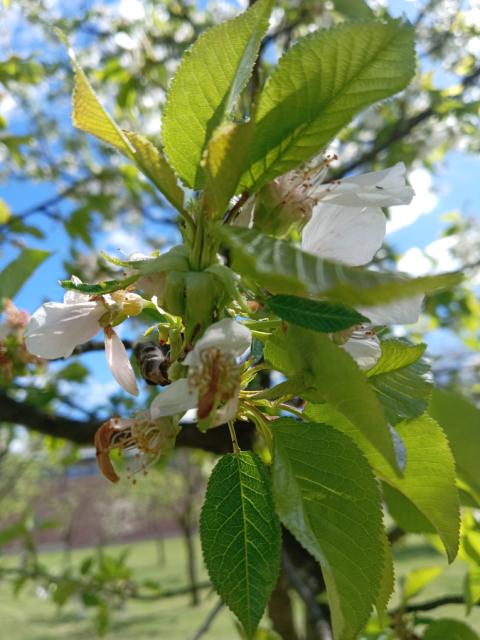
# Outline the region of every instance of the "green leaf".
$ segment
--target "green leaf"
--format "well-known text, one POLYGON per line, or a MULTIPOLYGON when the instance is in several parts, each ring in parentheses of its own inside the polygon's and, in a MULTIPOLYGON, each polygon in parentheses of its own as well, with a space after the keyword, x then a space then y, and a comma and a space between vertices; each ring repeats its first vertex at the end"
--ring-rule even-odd
POLYGON ((135 151, 134 159, 137 165, 144 174, 157 188, 178 211, 183 211, 184 193, 177 183, 177 179, 175 174, 160 150, 145 136, 135 133, 123 130, 125 136, 131 144, 135 151))
POLYGON ((389 340, 381 343, 382 355, 377 363, 367 375, 383 406, 388 420, 393 425, 404 419, 410 419, 421 415, 426 411, 433 388, 430 366, 423 360, 419 359, 427 345, 413 345, 397 340, 389 340))
POLYGON ((137 280, 139 276, 137 274, 121 280, 109 280, 100 282, 95 284, 81 283, 77 284, 70 280, 63 280, 59 281, 60 285, 67 290, 74 290, 91 295, 102 295, 114 292, 118 290, 124 289, 137 280))
POLYGON ((453 392, 435 389, 433 393, 428 412, 436 419, 446 432, 456 463, 457 474, 463 481, 473 489, 477 496, 480 496, 480 477, 479 472, 480 450, 480 410, 461 396, 453 392))
POLYGON ((311 423, 300 423, 292 419, 278 419, 272 425, 274 448, 273 478, 275 503, 282 522, 321 564, 331 611, 335 638, 346 640, 355 638, 368 619, 382 580, 383 567, 382 520, 379 491, 370 468, 361 452, 350 439, 327 425, 311 423))
POLYGON ((27 225, 19 218, 14 216, 9 219, 9 230, 14 233, 23 234, 23 233, 31 235, 38 239, 43 239, 45 236, 44 232, 38 228, 32 225, 27 225))
POLYGON ((471 612, 472 608, 480 602, 480 566, 470 565, 467 573, 465 576, 463 587, 463 591, 468 615, 471 612))
MULTIPOLYGON (((103 141, 115 147, 129 158, 133 159, 135 149, 124 133, 101 104, 99 99, 75 56, 73 49, 69 46, 68 51, 74 71, 74 86, 72 98, 72 122, 75 127, 93 135, 103 141)), ((68 46, 68 42, 63 34, 57 31, 63 42, 68 46)))
POLYGON ((412 570, 407 575, 404 581, 402 591, 403 602, 406 602, 418 594, 429 584, 439 576, 444 571, 444 567, 434 566, 432 567, 424 567, 412 570))
POLYGON ((52 599, 59 607, 63 607, 78 590, 78 584, 76 581, 65 578, 58 581, 55 589, 52 595, 52 599))
POLYGON ((351 423, 395 469, 396 460, 391 436, 381 407, 368 381, 350 356, 323 334, 296 327, 288 326, 286 330, 278 330, 267 343, 264 354, 267 361, 290 378, 301 376, 308 391, 301 396, 319 398, 328 402, 349 419, 351 423))
POLYGON ((336 304, 290 295, 277 295, 266 299, 266 306, 281 319, 311 330, 330 333, 340 331, 356 325, 368 322, 367 318, 355 310, 344 305, 336 304))
POLYGON ((464 623, 453 619, 443 619, 434 621, 428 626, 424 635, 422 640, 479 640, 480 636, 464 623))
POLYGON ((423 343, 416 345, 410 343, 404 340, 388 339, 381 342, 381 356, 374 366, 365 373, 369 377, 381 374, 393 372, 408 366, 419 360, 425 351, 427 345, 423 343))
POLYGON ((183 245, 176 245, 166 252, 160 255, 141 259, 125 261, 109 255, 104 252, 100 253, 106 261, 119 266, 137 270, 139 274, 146 275, 171 271, 186 271, 190 270, 190 265, 187 248, 183 245))
POLYGON ((273 0, 259 0, 247 11, 234 19, 214 27, 205 32, 185 54, 170 87, 163 117, 162 135, 166 153, 171 165, 188 186, 199 190, 204 184, 204 174, 201 163, 204 152, 214 131, 232 111, 251 74, 258 52, 261 40, 267 28, 273 0))
POLYGON ((93 240, 91 232, 92 212, 90 208, 86 206, 81 206, 74 210, 68 219, 64 223, 65 228, 70 237, 75 238, 79 238, 88 246, 92 246, 92 242, 93 240))
POLYGON ((57 376, 62 379, 74 382, 83 382, 89 373, 89 369, 79 362, 71 362, 57 372, 57 376))
POLYGON ((224 225, 212 225, 210 230, 230 252, 232 260, 232 268, 238 273, 274 293, 328 297, 343 304, 369 306, 390 302, 397 298, 432 292, 440 288, 454 286, 464 278, 459 272, 411 279, 396 274, 346 266, 325 260, 303 251, 288 242, 270 237, 255 230, 224 225))
POLYGON ((364 0, 333 0, 335 10, 347 17, 353 19, 365 19, 375 17, 373 12, 364 0))
POLYGON ((407 86, 415 71, 414 31, 408 24, 393 20, 385 23, 378 21, 347 22, 328 30, 321 30, 301 39, 284 55, 261 94, 255 118, 255 134, 250 157, 250 165, 242 180, 242 186, 256 191, 265 183, 315 156, 360 110, 373 103, 391 96, 407 86))
POLYGON ((455 557, 458 549, 459 527, 459 502, 455 482, 454 460, 446 437, 440 426, 427 414, 412 420, 407 420, 398 424, 395 428, 403 442, 407 451, 406 462, 402 475, 397 474, 372 445, 362 432, 353 426, 337 409, 327 404, 309 405, 306 410, 307 415, 314 420, 329 424, 350 436, 365 454, 370 464, 379 478, 405 496, 429 521, 442 540, 451 563, 455 557))
POLYGON ((228 124, 221 127, 215 132, 208 145, 206 160, 206 181, 204 199, 204 205, 209 217, 213 218, 223 213, 227 208, 231 198, 234 194, 244 168, 247 153, 250 143, 253 130, 251 122, 238 125, 228 124))
POLYGON ((266 468, 257 455, 248 452, 229 454, 221 458, 215 467, 210 478, 200 521, 200 534, 205 562, 213 585, 224 601, 240 620, 249 636, 253 634, 262 616, 269 597, 276 583, 280 559, 280 527, 274 509, 269 476, 266 468))
POLYGON ((375 603, 375 607, 379 619, 385 627, 388 623, 387 607, 394 589, 394 585, 395 579, 393 562, 392 547, 384 530, 381 535, 384 554, 384 564, 380 586, 375 603))
POLYGON ((401 492, 386 483, 382 483, 382 488, 385 501, 388 511, 399 527, 404 530, 411 533, 436 533, 435 528, 422 512, 401 492))
POLYGON ((4 298, 13 299, 24 284, 43 261, 50 256, 50 252, 37 249, 23 249, 17 258, 10 262, 0 273, 0 301, 4 298))
MULTIPOLYGON (((183 211, 183 192, 177 184, 175 174, 164 158, 159 149, 144 136, 121 129, 101 104, 87 77, 77 61, 73 50, 69 47, 69 54, 75 74, 75 81, 72 99, 72 121, 74 126, 88 133, 113 146, 136 163, 138 167, 170 202, 179 211, 183 211)), ((62 41, 66 42, 65 36, 61 35, 62 41)))

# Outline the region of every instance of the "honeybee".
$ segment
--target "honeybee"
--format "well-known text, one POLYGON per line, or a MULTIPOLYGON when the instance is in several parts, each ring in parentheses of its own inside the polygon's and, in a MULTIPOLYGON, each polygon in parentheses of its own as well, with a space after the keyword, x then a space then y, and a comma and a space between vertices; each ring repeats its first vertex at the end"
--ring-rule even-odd
POLYGON ((138 364, 141 375, 148 384, 153 385, 160 385, 164 386, 170 384, 167 371, 171 363, 169 357, 169 345, 159 345, 152 342, 140 342, 135 345, 134 354, 138 364))

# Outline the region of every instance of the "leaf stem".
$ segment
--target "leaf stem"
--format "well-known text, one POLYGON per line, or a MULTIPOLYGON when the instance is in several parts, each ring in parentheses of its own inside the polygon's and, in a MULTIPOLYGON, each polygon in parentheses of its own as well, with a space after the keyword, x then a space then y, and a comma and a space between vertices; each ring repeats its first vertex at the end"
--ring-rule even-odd
POLYGON ((285 403, 281 403, 275 406, 294 415, 298 417, 303 420, 305 419, 304 413, 292 407, 292 406, 285 403))
POLYGON ((233 421, 228 421, 228 426, 232 442, 233 450, 234 453, 237 454, 241 453, 241 450, 238 444, 234 425, 233 421))

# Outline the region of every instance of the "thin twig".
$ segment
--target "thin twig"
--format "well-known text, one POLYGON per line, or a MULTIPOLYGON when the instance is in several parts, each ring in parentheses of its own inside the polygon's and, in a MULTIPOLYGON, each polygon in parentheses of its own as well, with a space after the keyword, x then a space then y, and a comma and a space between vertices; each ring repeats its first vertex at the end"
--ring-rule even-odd
MULTIPOLYGON (((463 596, 459 595, 454 595, 450 596, 446 596, 420 603, 416 603, 405 605, 389 611, 389 615, 393 616, 401 611, 406 613, 423 612, 432 610, 443 606, 452 605, 465 605, 465 600, 463 596)), ((476 606, 480 606, 480 602, 476 602, 476 606)))
MULTIPOLYGON (((431 105, 406 121, 402 127, 395 127, 394 131, 384 140, 376 144, 369 150, 347 165, 340 168, 340 170, 333 175, 333 179, 337 179, 349 173, 356 168, 374 160, 378 154, 386 149, 391 145, 404 137, 420 124, 429 118, 435 115, 435 106, 431 105)), ((476 80, 480 77, 480 67, 477 67, 469 74, 463 78, 460 84, 463 94, 466 89, 475 84, 476 80)))
POLYGON ((215 618, 224 606, 222 601, 220 599, 209 613, 202 625, 197 631, 195 635, 193 636, 192 640, 199 640, 209 629, 211 625, 215 618))
POLYGON ((318 640, 333 640, 333 638, 329 623, 325 618, 324 613, 321 606, 316 599, 316 595, 309 587, 306 581, 299 576, 293 563, 285 552, 282 555, 282 566, 287 576, 290 583, 293 588, 303 600, 308 610, 310 616, 315 622, 315 630, 318 640))

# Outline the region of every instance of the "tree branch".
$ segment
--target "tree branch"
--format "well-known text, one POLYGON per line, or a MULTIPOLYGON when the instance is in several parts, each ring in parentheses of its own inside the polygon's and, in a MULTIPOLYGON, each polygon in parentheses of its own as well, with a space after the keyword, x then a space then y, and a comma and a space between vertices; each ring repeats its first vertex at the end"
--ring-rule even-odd
MULTIPOLYGON (((332 179, 337 179, 342 177, 358 167, 370 162, 375 159, 378 154, 386 149, 392 144, 403 138, 420 124, 432 116, 436 113, 434 105, 431 105, 404 122, 403 126, 395 127, 391 134, 384 140, 376 144, 368 151, 363 154, 355 160, 344 166, 334 173, 332 179)), ((480 66, 462 79, 461 84, 463 94, 467 88, 473 85, 480 76, 480 66)))
MULTIPOLYGON (((406 605, 402 607, 399 607, 389 612, 389 615, 394 615, 400 612, 408 613, 429 611, 443 606, 459 604, 457 605, 465 605, 465 600, 463 596, 459 595, 454 595, 450 596, 446 596, 421 603, 417 603, 406 605)), ((480 606, 480 602, 476 602, 476 606, 480 606)))
MULTIPOLYGON (((80 445, 93 445, 95 433, 100 425, 101 421, 82 421, 58 415, 48 413, 33 405, 18 401, 0 389, 0 405, 1 409, 0 422, 15 424, 21 425, 30 430, 54 437, 65 439, 80 445)), ((177 437, 176 446, 201 449, 214 453, 223 454, 231 451, 231 441, 229 431, 226 425, 209 430, 205 433, 200 432, 194 423, 183 424, 181 430, 177 437)), ((237 420, 236 425, 238 441, 241 449, 248 450, 252 448, 255 430, 253 423, 237 420)))
POLYGON ((209 613, 205 620, 192 639, 193 640, 199 640, 209 629, 215 618, 224 606, 223 602, 220 599, 209 613))

